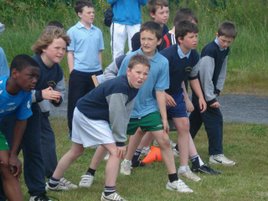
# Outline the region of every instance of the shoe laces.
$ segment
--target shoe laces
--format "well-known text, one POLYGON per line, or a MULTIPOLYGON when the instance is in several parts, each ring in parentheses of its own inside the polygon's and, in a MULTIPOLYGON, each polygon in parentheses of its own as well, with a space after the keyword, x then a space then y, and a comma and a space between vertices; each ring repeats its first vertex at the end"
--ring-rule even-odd
POLYGON ((61 177, 60 182, 65 185, 68 185, 73 184, 71 182, 64 178, 62 178, 61 177))

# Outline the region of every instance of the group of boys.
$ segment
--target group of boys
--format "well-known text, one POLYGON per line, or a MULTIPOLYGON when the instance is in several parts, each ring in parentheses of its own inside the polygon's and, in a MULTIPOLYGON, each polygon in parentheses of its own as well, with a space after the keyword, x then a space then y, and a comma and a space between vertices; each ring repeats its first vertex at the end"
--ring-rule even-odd
MULTIPOLYGON (((201 59, 195 49, 198 43, 198 27, 189 20, 178 20, 174 25, 175 31, 172 36, 175 40, 170 47, 162 50, 163 46, 162 39, 167 32, 163 33, 163 26, 167 23, 168 1, 164 0, 151 0, 147 3, 152 7, 151 17, 155 20, 142 23, 139 33, 140 48, 121 57, 120 63, 116 63, 119 58, 114 58, 113 64, 117 66, 116 73, 118 77, 106 81, 95 88, 94 82, 89 77, 102 74, 101 52, 104 48, 101 30, 93 25, 95 13, 92 3, 88 1, 82 0, 76 2, 75 11, 81 20, 67 32, 71 40, 69 45, 67 39, 63 47, 68 45, 67 59, 70 72, 68 104, 68 123, 72 145, 70 149, 59 161, 45 188, 52 190, 68 190, 78 187, 74 185, 69 185, 61 182, 65 171, 83 152, 86 147, 98 146, 86 174, 82 176, 79 187, 90 187, 93 183, 95 171, 107 152, 109 156, 106 166, 105 185, 101 198, 102 201, 112 200, 119 201, 125 201, 116 191, 116 180, 118 172, 129 174, 129 167, 140 157, 135 157, 135 152, 140 143, 143 136, 152 136, 157 142, 161 150, 162 157, 168 171, 168 181, 165 188, 169 190, 188 193, 193 192, 178 176, 184 177, 198 182, 201 178, 192 172, 188 165, 188 158, 194 156, 195 171, 215 174, 219 173, 205 165, 197 153, 192 139, 197 133, 203 122, 208 135, 209 143, 209 162, 213 164, 233 165, 236 163, 223 156, 222 137, 223 122, 217 97, 223 88, 226 75, 227 59, 229 47, 236 36, 235 24, 226 21, 220 25, 215 40, 204 47, 201 53, 201 59), (180 167, 177 172, 168 134, 169 130, 168 118, 172 118, 179 137, 177 148, 180 153, 180 167), (185 80, 189 80, 193 95, 194 110, 188 119, 185 91, 182 86, 185 80), (130 135, 128 147, 126 145, 127 138, 126 134, 130 135), (128 167, 127 173, 124 166, 128 167), (163 13, 157 16, 157 12, 163 13)), ((45 73, 32 68, 41 64, 29 63, 16 67, 12 61, 10 76, 1 79, 2 89, 8 96, 33 89, 37 83, 37 77, 45 73), (24 76, 33 83, 25 87, 26 82, 24 76), (28 73, 21 73, 25 68, 28 73)), ((9 185, 10 179, 3 185, 6 196, 10 200, 22 200, 21 193, 17 178, 20 171, 20 165, 15 156, 19 150, 19 146, 25 126, 18 130, 16 125, 10 154, 6 151, 1 154, 1 173, 2 182, 5 183, 5 174, 15 178, 19 198, 11 198, 9 185)), ((29 92, 24 92, 27 96, 27 103, 19 103, 11 109, 2 107, 7 104, 10 108, 10 102, 1 98, 1 115, 6 116, 12 111, 16 113, 17 123, 26 120, 31 114, 29 92), (22 116, 21 111, 29 108, 28 116, 22 116)), ((57 105, 61 102, 62 96, 55 91, 54 96, 46 99, 57 105)), ((51 200, 45 196, 32 195, 30 201, 51 200)), ((122 1, 107 1, 116 8, 115 4, 122 1)), ((6 144, 5 138, 1 132, 1 143, 6 144)), ((8 146, 1 145, 1 150, 9 150, 8 146)), ((60 61, 51 60, 52 66, 60 61)), ((47 88, 51 92, 54 88, 47 88)), ((17 96, 20 100, 26 100, 17 96)))

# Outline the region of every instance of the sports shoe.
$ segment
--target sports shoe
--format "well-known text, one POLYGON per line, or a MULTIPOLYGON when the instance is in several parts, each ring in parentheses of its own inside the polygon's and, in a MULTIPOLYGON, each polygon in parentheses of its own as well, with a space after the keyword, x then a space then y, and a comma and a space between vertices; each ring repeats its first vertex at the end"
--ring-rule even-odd
POLYGON ((201 178, 199 177, 190 170, 190 169, 188 165, 186 171, 180 171, 182 170, 178 169, 178 175, 182 176, 193 181, 197 182, 201 180, 201 178))
POLYGON ((46 194, 42 194, 35 196, 31 196, 29 200, 30 201, 53 201, 51 199, 46 196, 46 194))
POLYGON ((174 157, 179 157, 179 150, 175 149, 177 148, 172 148, 172 150, 174 157))
POLYGON ((168 181, 168 183, 166 185, 166 189, 173 191, 176 191, 184 193, 191 193, 194 191, 188 187, 182 180, 178 179, 177 181, 173 181, 173 182, 168 181))
POLYGON ((53 186, 48 182, 46 182, 46 187, 45 188, 47 192, 48 190, 55 191, 67 191, 71 189, 67 189, 69 188, 60 183, 57 184, 59 185, 53 186))
POLYGON ((131 173, 131 168, 132 162, 129 160, 124 159, 121 163, 120 169, 120 173, 124 175, 130 175, 131 173))
POLYGON ((215 175, 221 174, 223 172, 215 170, 205 164, 197 168, 192 167, 191 170, 194 172, 198 173, 198 172, 206 174, 215 175))
POLYGON ((62 178, 61 178, 59 182, 60 184, 61 185, 66 187, 67 189, 68 187, 68 190, 76 189, 79 187, 77 185, 72 183, 73 182, 66 180, 68 179, 62 178))
POLYGON ((107 196, 105 196, 104 191, 101 196, 101 201, 128 201, 126 200, 120 196, 117 192, 115 192, 107 196))
POLYGON ((209 158, 209 163, 212 164, 220 164, 226 166, 234 166, 235 164, 235 162, 229 159, 222 154, 217 154, 219 155, 211 155, 209 158))
POLYGON ((83 175, 82 174, 81 179, 79 183, 79 187, 90 188, 93 183, 94 179, 94 176, 92 175, 83 175))

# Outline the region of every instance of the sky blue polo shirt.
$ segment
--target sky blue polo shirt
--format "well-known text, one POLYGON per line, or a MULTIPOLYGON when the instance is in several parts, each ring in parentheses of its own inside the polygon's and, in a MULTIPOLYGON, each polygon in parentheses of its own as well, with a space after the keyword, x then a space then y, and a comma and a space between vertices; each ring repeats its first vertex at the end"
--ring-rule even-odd
MULTIPOLYGON (((169 88, 169 73, 168 60, 163 56, 157 52, 150 60, 150 70, 147 79, 143 85, 140 89, 135 99, 134 107, 131 114, 131 118, 140 118, 153 112, 159 111, 155 91, 164 91, 169 88)), ((142 50, 140 49, 136 51, 129 53, 123 61, 119 70, 118 75, 122 75, 126 74, 128 64, 132 56, 138 54, 143 54, 142 50)))
POLYGON ((73 51, 74 53, 74 69, 83 72, 95 72, 103 69, 102 68, 102 67, 99 60, 99 52, 103 50, 104 50, 104 44, 102 31, 98 28, 92 24, 90 29, 86 29, 84 25, 79 21, 76 25, 72 26, 67 32, 71 40, 71 42, 67 48, 68 51, 73 51))

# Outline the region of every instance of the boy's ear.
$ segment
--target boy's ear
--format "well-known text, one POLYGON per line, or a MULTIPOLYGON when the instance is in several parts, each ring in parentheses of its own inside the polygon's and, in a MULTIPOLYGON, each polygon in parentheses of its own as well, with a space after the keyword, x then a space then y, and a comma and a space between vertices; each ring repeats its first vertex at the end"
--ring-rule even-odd
POLYGON ((160 38, 157 43, 157 45, 160 45, 162 41, 162 38, 160 38))
POLYGON ((216 36, 219 37, 218 31, 217 33, 216 31, 216 36))
POLYGON ((11 77, 16 79, 18 77, 19 71, 15 70, 17 69, 12 69, 11 73, 11 77))

